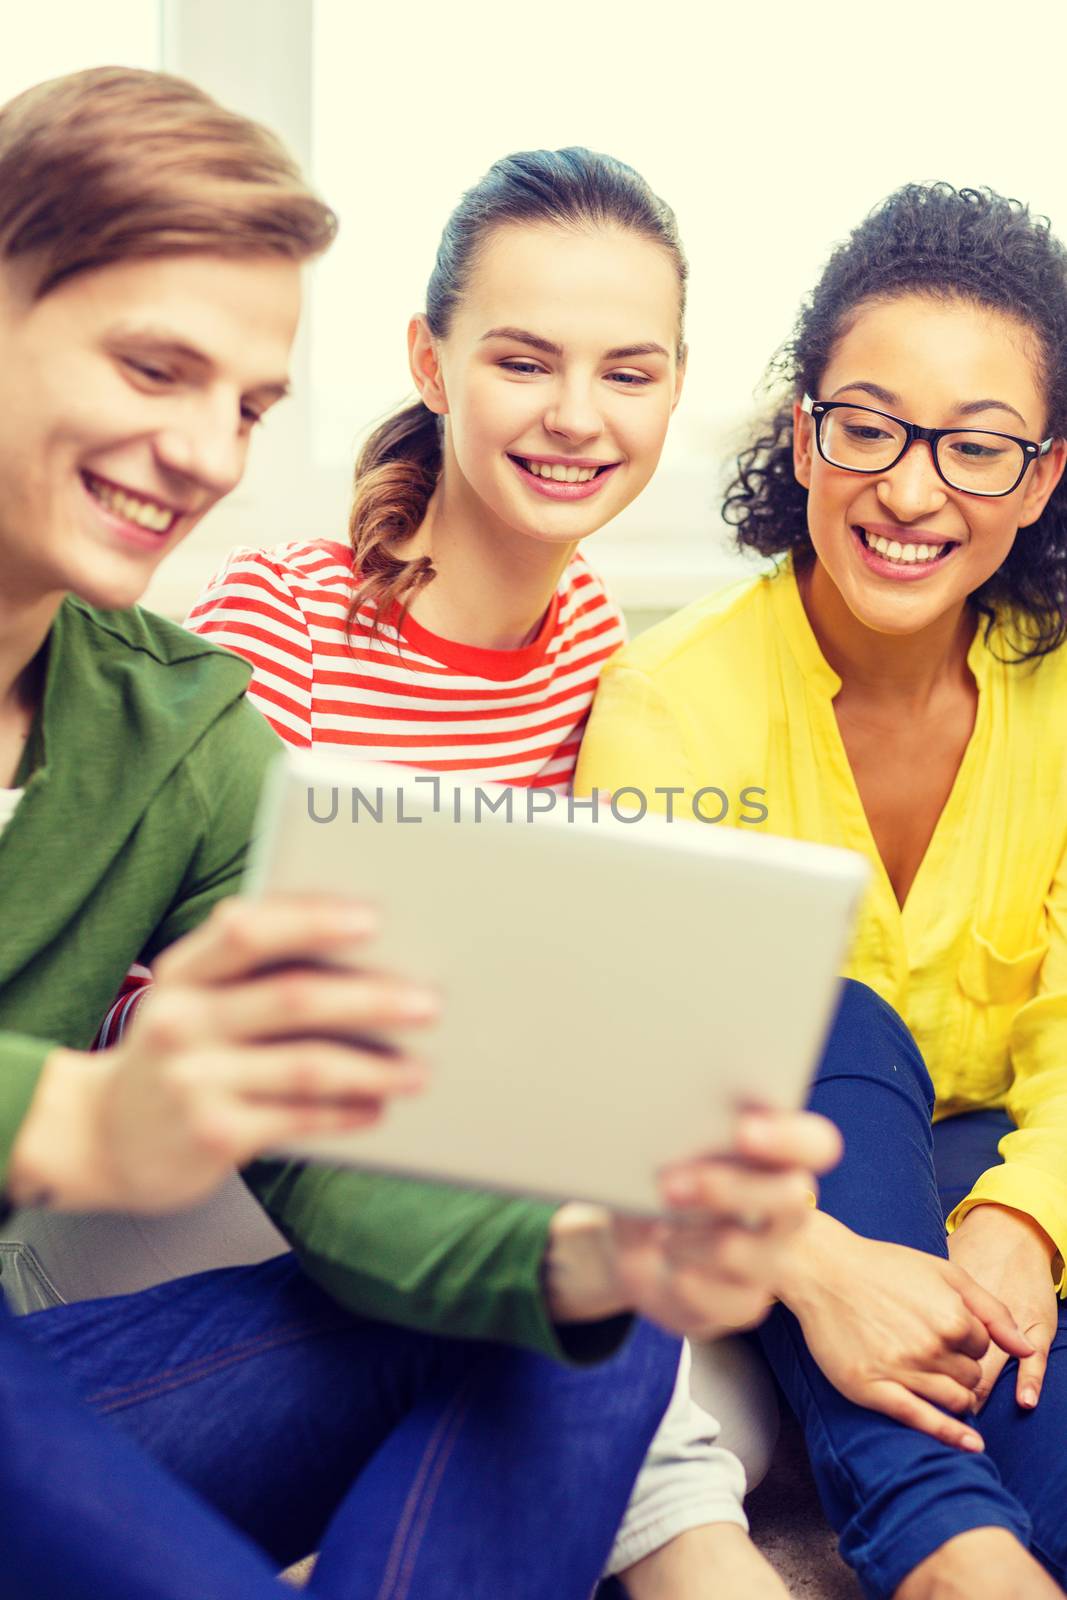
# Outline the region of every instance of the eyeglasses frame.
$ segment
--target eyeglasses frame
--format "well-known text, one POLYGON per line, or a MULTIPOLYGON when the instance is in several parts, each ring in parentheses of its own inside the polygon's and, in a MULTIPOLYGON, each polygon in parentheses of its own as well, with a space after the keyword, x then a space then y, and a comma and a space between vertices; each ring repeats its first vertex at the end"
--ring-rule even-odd
POLYGON ((970 494, 982 498, 1001 498, 1014 493, 1021 483, 1030 465, 1048 452, 1055 439, 1051 436, 1040 442, 992 430, 965 428, 924 428, 884 411, 847 401, 818 402, 806 393, 801 402, 801 409, 813 418, 816 444, 821 458, 834 468, 872 477, 893 470, 917 439, 930 445, 931 460, 938 475, 953 492, 970 494), (1010 488, 1000 491, 986 491, 960 488, 947 477, 940 465, 938 445, 943 437, 959 433, 974 433, 1010 440, 1023 448, 1024 460, 1018 476, 1010 488), (830 459, 823 450, 821 435, 822 421, 830 411, 841 408, 860 411, 889 420, 905 430, 905 440, 897 456, 885 466, 868 469, 843 465, 830 459))

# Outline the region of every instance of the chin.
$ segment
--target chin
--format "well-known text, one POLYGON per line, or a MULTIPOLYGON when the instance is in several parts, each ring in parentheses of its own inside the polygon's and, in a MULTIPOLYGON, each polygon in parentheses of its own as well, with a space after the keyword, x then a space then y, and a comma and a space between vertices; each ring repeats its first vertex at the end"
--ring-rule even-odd
POLYGON ((101 571, 88 574, 73 575, 65 586, 69 592, 86 603, 100 610, 126 610, 137 604, 143 597, 152 574, 106 574, 101 571))

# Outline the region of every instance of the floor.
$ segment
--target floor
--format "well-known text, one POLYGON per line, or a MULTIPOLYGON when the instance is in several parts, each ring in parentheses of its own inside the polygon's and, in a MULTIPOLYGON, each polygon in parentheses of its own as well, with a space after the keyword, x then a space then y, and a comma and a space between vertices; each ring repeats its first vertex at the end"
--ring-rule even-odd
POLYGON ((852 1573, 836 1553, 836 1541, 819 1504, 798 1426, 791 1418, 783 1417, 782 1431, 769 1475, 745 1502, 754 1541, 777 1570, 794 1600, 862 1600, 862 1592, 852 1573))

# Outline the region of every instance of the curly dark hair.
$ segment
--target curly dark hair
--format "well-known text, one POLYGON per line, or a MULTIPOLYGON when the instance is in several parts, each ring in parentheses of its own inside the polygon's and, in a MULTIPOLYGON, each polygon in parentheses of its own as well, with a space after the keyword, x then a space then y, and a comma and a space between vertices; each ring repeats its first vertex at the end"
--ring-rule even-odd
MULTIPOLYGON (((1067 253, 1044 217, 1032 215, 1026 205, 986 189, 955 189, 947 183, 905 185, 877 207, 832 254, 813 293, 802 307, 792 336, 771 362, 768 378, 788 384, 794 396, 816 395, 832 351, 862 303, 912 293, 969 300, 1005 313, 1028 326, 1035 333, 1051 436, 1067 436, 1067 253)), ((986 622, 986 638, 998 615, 1013 621, 1012 660, 1028 660, 1051 652, 1067 640, 1067 480, 1060 480, 1040 518, 1014 544, 1003 564, 970 598, 986 622)), ((807 523, 807 493, 792 471, 792 397, 759 424, 752 442, 741 453, 724 504, 724 518, 737 529, 737 546, 770 556, 791 552, 797 565, 809 564, 814 556, 807 523)))

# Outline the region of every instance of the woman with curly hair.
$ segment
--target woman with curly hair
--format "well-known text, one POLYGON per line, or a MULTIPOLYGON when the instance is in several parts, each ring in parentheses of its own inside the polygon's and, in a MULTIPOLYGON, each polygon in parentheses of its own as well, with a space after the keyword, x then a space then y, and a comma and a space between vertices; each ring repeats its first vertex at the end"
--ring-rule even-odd
POLYGON ((1059 1595, 1067 1566, 1065 1431, 1067 1420, 1067 1332, 1062 1303, 1067 1202, 1067 636, 1067 254, 1043 219, 996 193, 909 184, 876 209, 833 254, 774 369, 791 393, 742 456, 725 506, 743 547, 777 559, 774 570, 673 617, 615 657, 605 670, 580 760, 577 790, 639 787, 664 810, 850 847, 867 855, 874 873, 846 971, 875 990, 907 1022, 930 1070, 917 1072, 905 1048, 889 1074, 872 1069, 861 1031, 848 1072, 821 1073, 812 1102, 844 1130, 847 1157, 823 1187, 819 1214, 794 1251, 761 1341, 804 1427, 822 1500, 868 1595, 994 1597, 1059 1595), (974 1324, 974 1281, 1007 1306, 1032 1352, 1009 1361, 1010 1330, 974 1324), (755 786, 764 791, 759 806, 735 802, 755 786))

